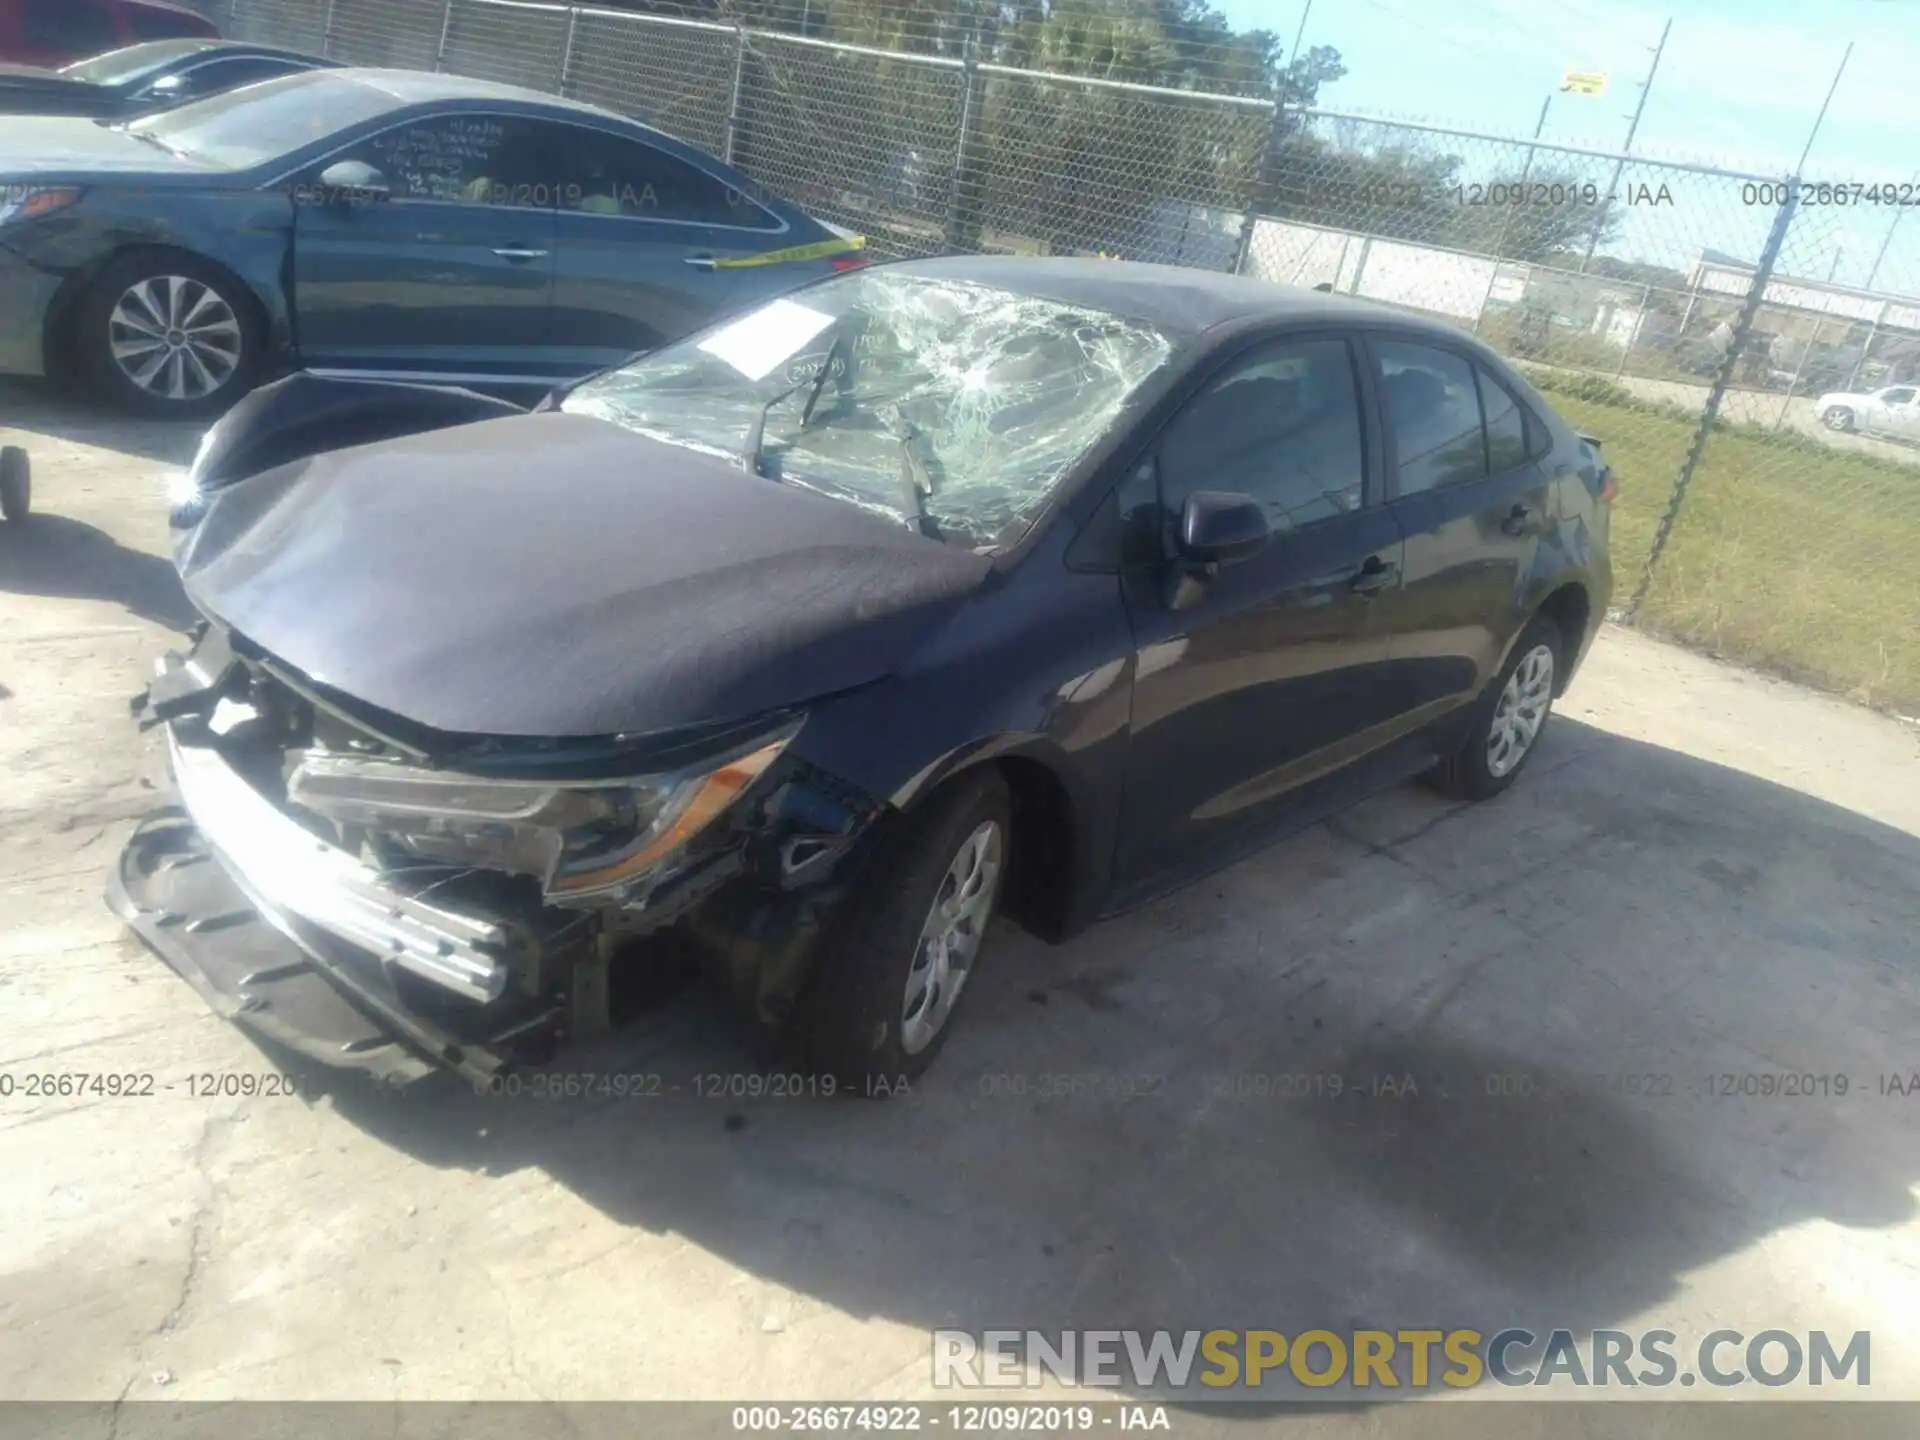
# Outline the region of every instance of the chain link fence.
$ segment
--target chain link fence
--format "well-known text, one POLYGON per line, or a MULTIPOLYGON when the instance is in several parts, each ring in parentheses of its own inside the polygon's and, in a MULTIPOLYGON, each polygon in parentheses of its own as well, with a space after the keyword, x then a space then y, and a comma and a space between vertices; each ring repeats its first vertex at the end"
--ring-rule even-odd
POLYGON ((1446 320, 1478 335, 1520 365, 1578 428, 1601 437, 1625 487, 1615 512, 1616 601, 1624 618, 1716 652, 1909 713, 1920 712, 1920 602, 1903 565, 1920 545, 1920 356, 1920 256, 1919 189, 1897 180, 1849 185, 1607 153, 1220 94, 1005 66, 958 11, 894 47, 719 23, 528 0, 206 0, 230 34, 315 50, 355 63, 433 68, 558 92, 634 115, 719 155, 821 218, 860 231, 882 258, 976 251, 1117 256, 1244 273, 1279 284, 1323 287, 1446 320))

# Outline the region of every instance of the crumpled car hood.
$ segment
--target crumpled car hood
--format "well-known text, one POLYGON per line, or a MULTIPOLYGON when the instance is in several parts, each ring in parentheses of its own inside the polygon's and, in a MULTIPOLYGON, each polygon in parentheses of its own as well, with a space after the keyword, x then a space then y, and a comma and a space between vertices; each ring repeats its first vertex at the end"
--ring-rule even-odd
POLYGON ((658 731, 748 717, 879 679, 979 586, 992 566, 985 556, 941 544, 852 505, 753 476, 722 459, 653 440, 592 417, 548 413, 491 420, 301 459, 219 491, 175 558, 189 596, 200 609, 304 675, 343 695, 440 731, 501 736, 585 736, 658 731))

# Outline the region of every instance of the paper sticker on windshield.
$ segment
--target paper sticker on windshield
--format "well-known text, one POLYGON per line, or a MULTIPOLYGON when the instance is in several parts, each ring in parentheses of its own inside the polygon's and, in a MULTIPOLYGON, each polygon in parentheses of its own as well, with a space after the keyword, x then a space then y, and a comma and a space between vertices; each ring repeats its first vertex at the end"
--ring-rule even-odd
POLYGON ((831 324, 834 317, 782 298, 722 329, 700 343, 698 348, 724 361, 750 380, 760 380, 831 324))

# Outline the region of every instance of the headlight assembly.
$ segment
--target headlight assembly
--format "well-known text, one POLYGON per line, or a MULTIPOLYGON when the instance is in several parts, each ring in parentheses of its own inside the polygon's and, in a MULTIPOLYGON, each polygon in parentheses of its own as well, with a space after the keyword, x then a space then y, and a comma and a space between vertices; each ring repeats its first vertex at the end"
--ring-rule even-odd
POLYGON ((557 904, 603 897, 671 872, 691 841, 727 811, 779 756, 797 727, 791 727, 718 764, 696 766, 667 774, 602 781, 501 780, 439 772, 324 752, 304 755, 287 782, 291 802, 347 826, 360 828, 418 859, 535 876, 557 904))
POLYGON ((0 226, 53 213, 77 202, 81 194, 80 188, 69 186, 42 186, 11 182, 0 183, 0 226))

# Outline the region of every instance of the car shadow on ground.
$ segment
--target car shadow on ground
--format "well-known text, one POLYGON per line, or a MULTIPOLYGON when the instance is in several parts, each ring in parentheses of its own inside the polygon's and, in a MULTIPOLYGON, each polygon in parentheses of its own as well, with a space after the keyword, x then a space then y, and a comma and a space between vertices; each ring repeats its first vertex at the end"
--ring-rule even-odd
MULTIPOLYGON (((10 428, 143 457, 166 464, 184 466, 190 463, 209 420, 162 422, 119 414, 90 395, 45 381, 22 379, 0 379, 0 429, 10 428)), ((25 442, 31 456, 32 441, 25 442)))
POLYGON ((111 601, 139 616, 175 630, 185 630, 198 619, 185 595, 170 561, 120 544, 103 530, 79 520, 53 513, 35 512, 23 524, 0 525, 0 590, 17 594, 111 601))
MULTIPOLYGON (((881 1101, 744 1095, 774 1083, 719 1006, 699 990, 564 1058, 554 1071, 630 1077, 631 1098, 486 1096, 438 1079, 395 1095, 336 1077, 329 1102, 357 1125, 425 1162, 496 1176, 535 1166, 620 1223, 679 1235, 762 1280, 767 1329, 792 1327, 810 1305, 924 1327, 1270 1329, 1608 1327, 1674 1299, 1683 1276, 1803 1221, 1880 1228, 1911 1220, 1920 1149, 1912 1108, 1872 1092, 1877 1076, 1909 1063, 1920 1006, 1911 875, 1920 870, 1920 839, 1750 775, 1558 718, 1520 786, 1492 805, 1457 807, 1409 786, 1057 950, 1003 931, 945 1054, 912 1093, 881 1101), (1801 1096, 1718 1094, 1722 1075, 1834 1075, 1801 1096)), ((1724 1320, 1751 1333, 1781 1321, 1758 1308, 1724 1320)))

